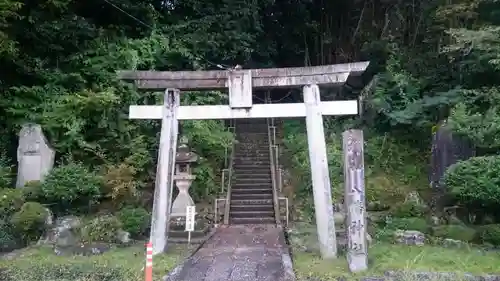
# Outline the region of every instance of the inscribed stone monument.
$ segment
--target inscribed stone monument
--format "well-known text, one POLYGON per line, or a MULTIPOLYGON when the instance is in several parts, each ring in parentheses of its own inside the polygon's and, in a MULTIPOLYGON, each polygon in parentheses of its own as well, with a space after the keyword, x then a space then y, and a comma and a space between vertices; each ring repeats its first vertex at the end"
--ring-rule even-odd
POLYGON ((367 256, 367 243, 366 212, 364 173, 363 131, 359 130, 347 130, 343 134, 344 170, 345 197, 344 201, 347 213, 346 220, 346 228, 348 244, 347 251, 347 255, 348 265, 351 272, 357 272, 366 270, 368 265, 367 256))
POLYGON ((28 181, 42 181, 45 175, 49 173, 54 164, 55 152, 49 145, 43 133, 40 125, 36 124, 24 124, 19 134, 19 143, 17 151, 18 171, 17 176, 16 187, 23 187, 28 181))

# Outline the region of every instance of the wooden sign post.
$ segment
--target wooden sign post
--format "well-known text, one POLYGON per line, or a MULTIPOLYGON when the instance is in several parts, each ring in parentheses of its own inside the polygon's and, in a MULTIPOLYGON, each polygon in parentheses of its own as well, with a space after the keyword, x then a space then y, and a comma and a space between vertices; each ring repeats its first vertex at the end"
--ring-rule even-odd
POLYGON ((189 232, 188 233, 188 246, 191 242, 191 232, 193 232, 195 228, 195 212, 196 214, 195 208, 197 207, 193 206, 187 206, 186 208, 185 227, 185 231, 189 232))

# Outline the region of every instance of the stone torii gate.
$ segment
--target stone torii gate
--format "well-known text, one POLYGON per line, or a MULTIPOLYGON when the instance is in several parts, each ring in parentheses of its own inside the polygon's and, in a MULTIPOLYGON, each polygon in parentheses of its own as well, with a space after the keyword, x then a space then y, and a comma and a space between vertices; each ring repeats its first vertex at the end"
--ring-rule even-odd
POLYGON ((321 101, 318 85, 331 86, 339 86, 345 83, 349 77, 362 74, 370 62, 351 63, 310 67, 263 69, 237 69, 210 71, 120 71, 117 76, 124 80, 133 80, 139 89, 165 91, 163 105, 131 105, 129 115, 130 119, 158 119, 162 120, 154 203, 152 218, 151 239, 154 254, 163 252, 166 247, 172 197, 174 167, 179 120, 225 119, 242 118, 263 118, 306 117, 308 144, 314 197, 315 213, 320 250, 324 258, 336 258, 337 249, 330 180, 322 115, 358 115, 358 100, 330 101, 321 101), (292 88, 303 87, 304 103, 252 104, 252 89, 292 88), (208 90, 229 89, 229 105, 180 106, 180 90, 208 90))

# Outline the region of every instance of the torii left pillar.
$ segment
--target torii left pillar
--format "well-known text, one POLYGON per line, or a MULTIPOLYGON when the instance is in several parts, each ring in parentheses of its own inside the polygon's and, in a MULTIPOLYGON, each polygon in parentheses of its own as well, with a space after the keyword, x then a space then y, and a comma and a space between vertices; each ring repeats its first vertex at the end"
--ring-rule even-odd
POLYGON ((154 255, 164 252, 167 246, 167 235, 169 230, 173 188, 173 180, 175 168, 175 160, 177 144, 178 128, 179 124, 177 116, 178 108, 180 104, 180 93, 178 89, 169 89, 165 90, 162 114, 161 130, 155 188, 151 226, 150 241, 151 241, 154 255))

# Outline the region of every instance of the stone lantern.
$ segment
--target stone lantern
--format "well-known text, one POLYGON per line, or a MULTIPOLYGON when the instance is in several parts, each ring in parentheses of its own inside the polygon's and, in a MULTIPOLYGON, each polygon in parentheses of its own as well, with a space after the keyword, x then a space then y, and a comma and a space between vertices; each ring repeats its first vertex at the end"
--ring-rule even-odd
POLYGON ((173 219, 182 217, 182 218, 186 216, 186 207, 195 205, 193 200, 189 193, 189 189, 196 176, 192 174, 191 165, 198 160, 198 155, 190 150, 187 139, 188 138, 182 137, 176 153, 174 182, 178 189, 178 194, 173 203, 172 207, 171 216, 173 219))

